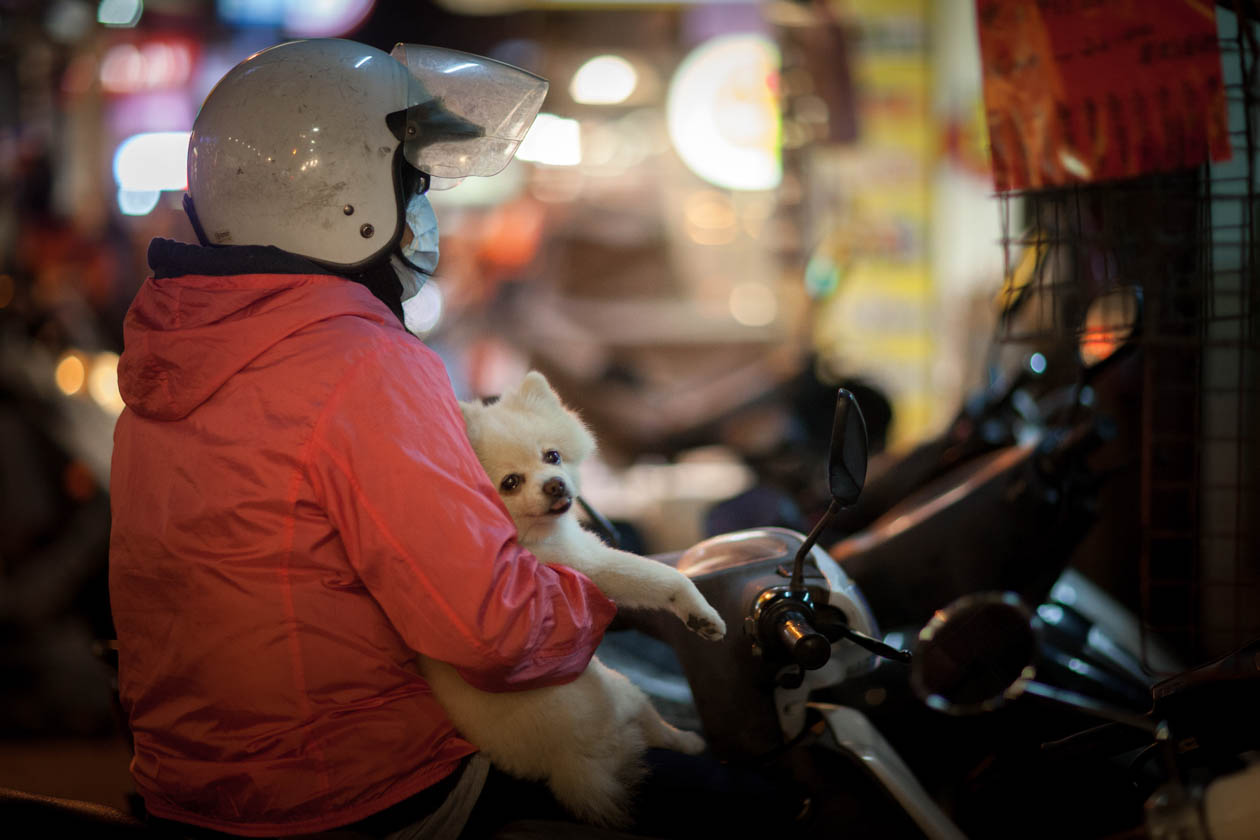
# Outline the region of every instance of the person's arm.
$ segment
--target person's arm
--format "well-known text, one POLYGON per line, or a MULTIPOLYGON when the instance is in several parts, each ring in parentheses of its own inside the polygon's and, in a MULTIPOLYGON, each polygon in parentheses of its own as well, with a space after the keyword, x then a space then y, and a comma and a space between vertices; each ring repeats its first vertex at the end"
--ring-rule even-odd
POLYGON ((471 685, 491 691, 531 688, 567 682, 583 671, 616 609, 587 578, 568 568, 546 566, 515 542, 516 529, 470 446, 447 376, 436 356, 417 343, 414 349, 396 347, 361 360, 343 379, 321 415, 308 451, 308 477, 343 542, 351 564, 408 645, 421 654, 454 665, 471 685))

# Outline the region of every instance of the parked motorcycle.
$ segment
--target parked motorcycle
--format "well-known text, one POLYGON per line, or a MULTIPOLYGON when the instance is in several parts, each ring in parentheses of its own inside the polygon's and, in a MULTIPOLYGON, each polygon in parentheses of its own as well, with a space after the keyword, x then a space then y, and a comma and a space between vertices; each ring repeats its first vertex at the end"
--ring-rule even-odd
MULTIPOLYGON (((822 749, 864 768, 880 793, 859 804, 858 814, 880 801, 896 801, 901 817, 926 836, 955 836, 959 826, 977 836, 1000 836, 1014 814, 992 805, 1000 790, 983 766, 1017 732, 1019 743, 1063 739, 1083 726, 1080 710, 1019 709, 983 720, 945 719, 920 705, 910 690, 902 645, 946 603, 980 589, 1011 589, 1039 607, 1050 640, 1043 668, 1067 685, 1139 715, 1150 703, 1152 644, 1145 661, 1135 653, 1140 635, 1136 620, 1088 580, 1065 566, 1094 519, 1093 502, 1100 480, 1087 462, 1108 433, 1104 422, 1081 405, 1090 381, 1128 347, 1127 337, 1137 326, 1137 289, 1126 289, 1100 299, 1089 309, 1082 332, 1081 378, 1030 403, 1008 387, 990 405, 1004 406, 1013 442, 971 455, 875 520, 870 527, 823 551, 812 544, 860 495, 834 477, 859 474, 844 452, 859 436, 844 433, 850 422, 842 400, 833 437, 830 473, 835 503, 807 538, 787 529, 762 528, 721 535, 666 560, 688 573, 736 632, 719 649, 701 648, 666 625, 647 628, 678 655, 680 676, 671 684, 668 668, 650 675, 654 696, 694 696, 695 722, 702 725, 716 755, 733 761, 782 762, 822 749), (947 802, 952 820, 936 802, 947 802)), ((826 780, 806 772, 806 783, 820 785, 817 801, 834 801, 826 780)), ((1005 794, 1003 801, 1036 811, 1045 801, 1005 794)), ((1092 788, 1100 797, 1114 780, 1093 779, 1092 788)), ((620 667, 634 662, 601 653, 620 667)), ((878 819, 866 825, 879 834, 878 819)))
MULTIPOLYGON (((1149 707, 1140 714, 1057 685, 1053 675, 1054 651, 1048 626, 1012 592, 984 592, 966 596, 940 610, 918 635, 911 681, 917 695, 930 707, 950 715, 982 715, 1032 700, 1077 710, 1105 722, 1057 743, 1041 744, 1042 764, 1054 763, 1061 777, 1095 777, 1104 766, 1128 783, 1110 787, 1109 813, 1125 813, 1152 838, 1222 840, 1253 836, 1260 811, 1260 764, 1249 764, 1242 756, 1260 746, 1260 724, 1254 712, 1260 702, 1260 640, 1219 659, 1153 685, 1149 707)), ((1040 795, 1078 806, 1059 786, 1041 790, 1040 795)), ((1020 770, 1007 764, 1005 773, 1020 770)))
POLYGON ((795 831, 804 836, 920 836, 956 840, 964 836, 924 789, 882 734, 856 709, 815 701, 815 692, 870 670, 878 657, 905 665, 910 654, 883 642, 878 624, 861 591, 836 561, 815 544, 832 517, 859 497, 865 478, 867 459, 864 421, 851 394, 840 390, 828 467, 832 506, 808 537, 783 528, 756 528, 711 538, 679 554, 662 558, 688 575, 731 628, 723 642, 703 644, 654 614, 636 614, 636 627, 669 645, 678 658, 709 746, 716 757, 792 776, 808 793, 812 807, 795 831))

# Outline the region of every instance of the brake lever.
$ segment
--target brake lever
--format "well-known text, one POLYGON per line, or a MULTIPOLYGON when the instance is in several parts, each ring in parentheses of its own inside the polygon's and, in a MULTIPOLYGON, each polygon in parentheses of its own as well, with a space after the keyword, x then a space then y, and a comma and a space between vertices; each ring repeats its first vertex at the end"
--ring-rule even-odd
POLYGON ((905 664, 909 664, 913 659, 911 651, 893 647, 878 639, 866 635, 844 624, 839 630, 841 635, 880 657, 905 664))
POLYGON ((912 653, 908 650, 896 648, 852 628, 844 617, 842 612, 831 607, 825 607, 817 610, 815 625, 828 639, 834 642, 842 638, 846 638, 863 648, 883 658, 906 664, 912 661, 912 653))

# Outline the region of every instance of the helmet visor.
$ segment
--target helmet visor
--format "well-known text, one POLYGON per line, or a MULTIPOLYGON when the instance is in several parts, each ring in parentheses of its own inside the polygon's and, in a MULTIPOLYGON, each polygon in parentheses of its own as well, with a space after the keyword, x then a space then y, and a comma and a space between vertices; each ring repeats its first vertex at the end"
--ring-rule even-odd
POLYGON ((437 179, 458 179, 469 176, 489 176, 498 173, 509 163, 539 111, 548 88, 548 81, 524 70, 489 58, 444 48, 399 43, 390 54, 407 67, 420 89, 413 88, 412 103, 406 110, 402 154, 411 165, 437 179))

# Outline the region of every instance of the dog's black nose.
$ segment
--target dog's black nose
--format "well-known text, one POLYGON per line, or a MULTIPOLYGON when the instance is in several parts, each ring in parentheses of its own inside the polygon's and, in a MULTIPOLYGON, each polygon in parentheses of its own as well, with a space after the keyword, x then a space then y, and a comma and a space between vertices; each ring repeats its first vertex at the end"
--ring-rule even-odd
POLYGON ((564 480, 558 477, 553 477, 544 482, 542 489, 543 493, 548 497, 555 499, 565 498, 568 494, 568 490, 564 480))

